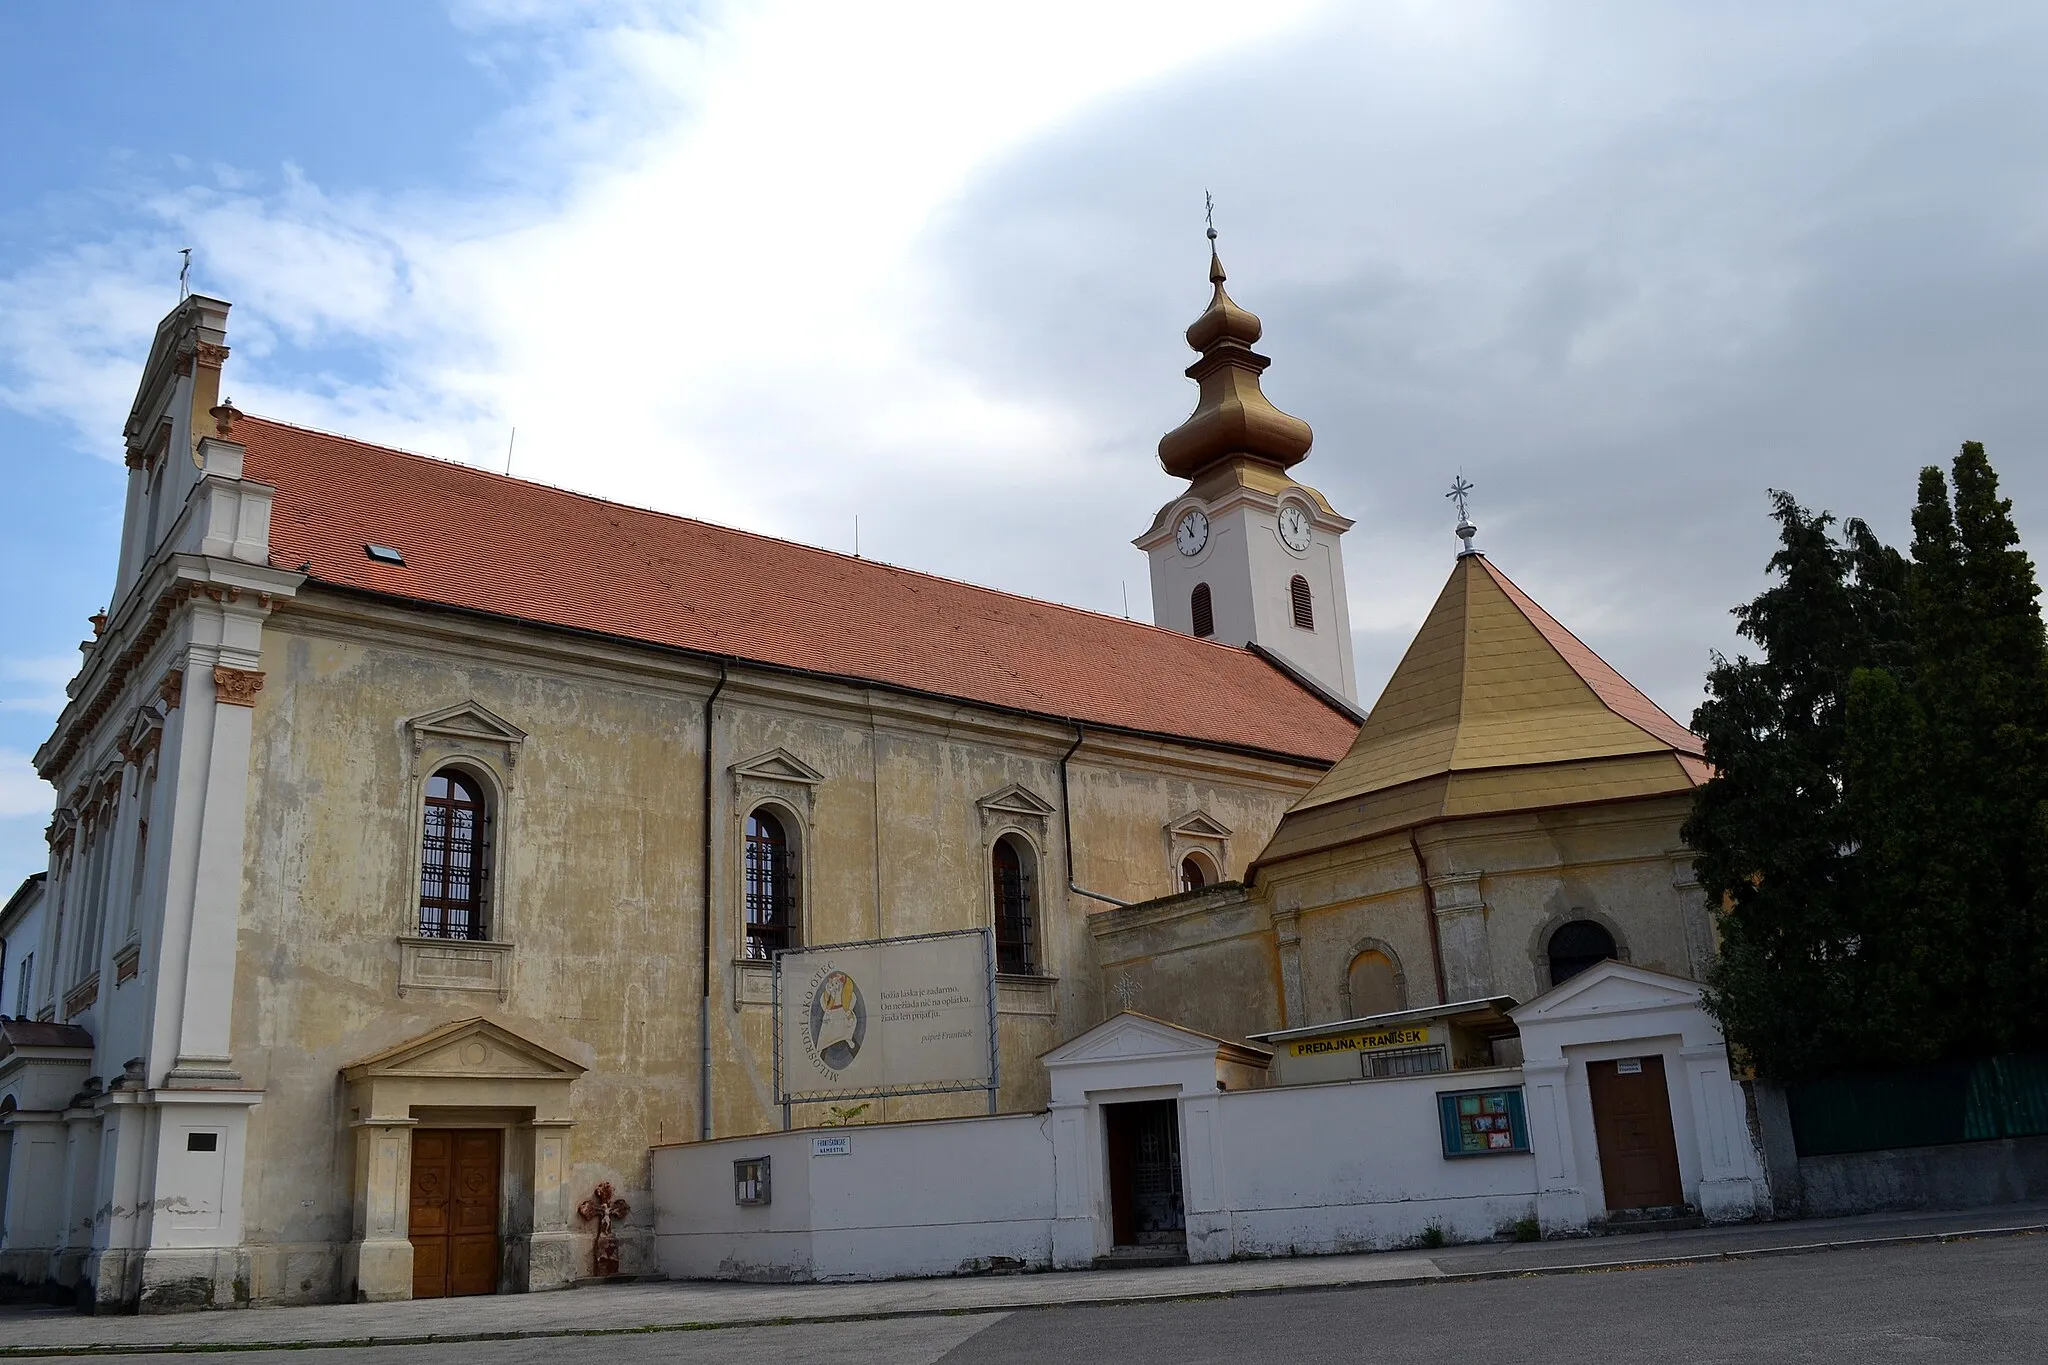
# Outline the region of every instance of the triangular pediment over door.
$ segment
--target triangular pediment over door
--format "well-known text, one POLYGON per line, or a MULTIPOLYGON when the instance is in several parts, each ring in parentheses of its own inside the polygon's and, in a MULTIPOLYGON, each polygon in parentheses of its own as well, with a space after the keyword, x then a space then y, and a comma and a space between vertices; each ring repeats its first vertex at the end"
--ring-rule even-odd
POLYGON ((407 1118, 415 1107, 442 1109, 476 1108, 532 1110, 535 1118, 562 1120, 570 1118, 570 1087, 589 1069, 585 1064, 510 1027, 478 1016, 457 1020, 366 1057, 342 1069, 357 1121, 407 1118))

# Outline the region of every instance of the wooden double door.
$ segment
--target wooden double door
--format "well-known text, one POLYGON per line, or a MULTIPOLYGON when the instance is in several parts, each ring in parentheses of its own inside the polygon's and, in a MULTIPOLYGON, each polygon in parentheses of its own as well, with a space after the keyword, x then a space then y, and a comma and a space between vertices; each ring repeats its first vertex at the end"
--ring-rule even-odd
POLYGON ((413 1132, 410 1207, 410 1240, 414 1250, 413 1298, 495 1294, 499 1278, 502 1133, 498 1130, 420 1129, 413 1132))
POLYGON ((1606 1206, 1612 1211, 1678 1207, 1685 1203, 1663 1058, 1652 1055, 1638 1058, 1588 1063, 1587 1071, 1606 1206))

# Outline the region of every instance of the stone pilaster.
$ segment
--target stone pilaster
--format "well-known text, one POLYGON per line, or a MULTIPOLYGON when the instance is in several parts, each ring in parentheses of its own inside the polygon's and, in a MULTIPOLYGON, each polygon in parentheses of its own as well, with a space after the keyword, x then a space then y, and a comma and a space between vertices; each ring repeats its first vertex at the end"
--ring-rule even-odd
POLYGON ((345 1253, 343 1276, 353 1285, 353 1297, 360 1302, 379 1302, 412 1298, 413 1250, 409 1238, 411 1136, 414 1123, 410 1118, 379 1118, 354 1123, 355 1167, 352 1239, 345 1253))
POLYGON ((1481 894, 1481 872, 1456 872, 1432 876, 1429 880, 1443 965, 1446 993, 1450 1001, 1484 998, 1495 994, 1492 957, 1488 934, 1487 909, 1481 894))

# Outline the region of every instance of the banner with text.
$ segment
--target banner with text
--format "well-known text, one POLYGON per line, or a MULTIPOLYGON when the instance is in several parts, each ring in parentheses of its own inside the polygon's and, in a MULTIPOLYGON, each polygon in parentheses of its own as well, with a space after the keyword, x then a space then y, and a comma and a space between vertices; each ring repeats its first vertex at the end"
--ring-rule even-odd
POLYGON ((945 1088, 968 1089, 992 1085, 990 936, 986 929, 901 939, 791 950, 777 955, 780 1082, 784 1101, 945 1088))

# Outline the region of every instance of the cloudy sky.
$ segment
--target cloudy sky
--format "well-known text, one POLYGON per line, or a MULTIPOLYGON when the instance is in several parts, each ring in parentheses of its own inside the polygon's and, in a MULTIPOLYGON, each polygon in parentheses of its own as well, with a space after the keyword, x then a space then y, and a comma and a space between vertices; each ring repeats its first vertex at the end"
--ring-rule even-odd
POLYGON ((1727 609, 1760 587, 1770 485, 1903 535, 1915 470, 1969 438, 1987 440, 2026 530, 2047 524, 2048 9, 2031 5, 1541 3, 892 3, 182 0, 178 5, 8 6, 0 30, 16 59, 0 92, 0 451, 14 503, 0 556, 0 884, 38 867, 50 796, 25 757, 48 734, 90 613, 106 604, 123 489, 118 434, 155 321, 176 299, 177 248, 194 248, 194 286, 234 301, 226 391, 246 410, 499 468, 530 478, 845 549, 923 569, 1104 610, 1149 613, 1145 561, 1127 542, 1174 491, 1152 452, 1192 403, 1181 330, 1205 302, 1202 191, 1213 190, 1234 297, 1265 317, 1269 394, 1318 433, 1302 475, 1358 521, 1346 544, 1362 692, 1375 694, 1447 572, 1455 545, 1442 489, 1463 470, 1493 559, 1675 714, 1689 716, 1710 650, 1732 646, 1727 609))

